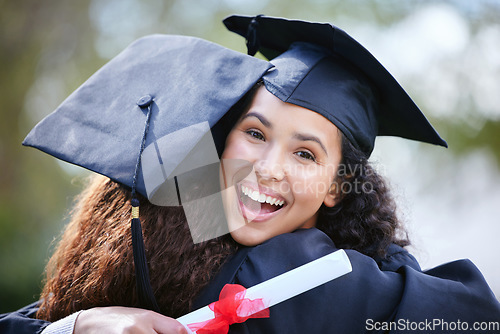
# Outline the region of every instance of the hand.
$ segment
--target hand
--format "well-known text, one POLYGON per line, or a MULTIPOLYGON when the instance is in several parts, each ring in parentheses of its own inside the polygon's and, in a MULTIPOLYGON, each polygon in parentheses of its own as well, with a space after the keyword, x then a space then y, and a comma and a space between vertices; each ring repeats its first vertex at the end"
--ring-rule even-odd
POLYGON ((162 315, 152 311, 136 308, 112 306, 113 307, 98 307, 82 311, 77 318, 74 330, 74 334, 91 333, 101 333, 120 334, 125 333, 129 334, 136 333, 140 334, 144 333, 177 334, 187 334, 187 331, 181 323, 174 319, 162 315))

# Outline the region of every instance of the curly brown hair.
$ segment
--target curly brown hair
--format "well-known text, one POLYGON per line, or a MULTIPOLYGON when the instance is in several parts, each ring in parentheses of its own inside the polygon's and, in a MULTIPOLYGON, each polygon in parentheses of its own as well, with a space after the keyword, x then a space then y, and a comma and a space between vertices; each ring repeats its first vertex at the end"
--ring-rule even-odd
POLYGON ((342 157, 334 183, 335 189, 340 199, 334 207, 327 207, 323 205, 320 209, 316 227, 326 233, 339 248, 353 249, 372 257, 384 257, 388 246, 393 243, 403 247, 410 244, 407 233, 398 218, 396 212, 396 205, 385 181, 370 164, 365 154, 354 146, 346 137, 342 134, 342 157))
MULTIPOLYGON (((113 305, 139 307, 136 291, 134 266, 130 228, 130 191, 123 186, 102 176, 95 176, 88 186, 79 197, 72 215, 72 219, 67 226, 58 245, 47 266, 45 283, 41 296, 41 304, 36 318, 53 321, 80 310, 100 306, 109 306, 113 305)), ((140 213, 152 287, 162 313, 175 318, 190 311, 192 300, 207 283, 228 256, 237 250, 238 246, 229 235, 197 244, 193 243, 182 207, 156 207, 141 197, 140 213)))

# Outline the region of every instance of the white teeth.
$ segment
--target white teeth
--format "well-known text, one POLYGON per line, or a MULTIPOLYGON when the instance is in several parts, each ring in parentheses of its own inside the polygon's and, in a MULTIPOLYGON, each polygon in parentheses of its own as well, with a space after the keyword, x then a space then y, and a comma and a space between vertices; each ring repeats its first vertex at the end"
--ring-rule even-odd
POLYGON ((266 195, 264 194, 260 194, 258 201, 258 202, 263 203, 267 202, 266 201, 266 195))
POLYGON ((252 191, 251 189, 244 186, 241 186, 241 192, 245 195, 251 198, 252 200, 257 201, 260 203, 267 203, 272 205, 281 206, 284 204, 284 200, 279 200, 276 198, 262 194, 257 191, 252 191))
POLYGON ((258 200, 260 196, 258 195, 260 195, 258 191, 253 191, 249 196, 252 200, 257 201, 258 201, 258 200))

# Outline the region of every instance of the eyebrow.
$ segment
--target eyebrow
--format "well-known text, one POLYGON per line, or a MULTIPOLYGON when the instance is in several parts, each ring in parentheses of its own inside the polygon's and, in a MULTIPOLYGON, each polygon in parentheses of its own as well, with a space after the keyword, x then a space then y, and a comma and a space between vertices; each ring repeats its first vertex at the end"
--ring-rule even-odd
POLYGON ((312 141, 318 143, 321 148, 328 157, 328 153, 325 147, 319 138, 313 135, 304 134, 300 133, 294 133, 293 138, 302 141, 312 141))
POLYGON ((241 121, 249 117, 255 117, 266 127, 270 129, 272 129, 272 124, 261 114, 257 112, 250 112, 246 114, 241 118, 241 121))

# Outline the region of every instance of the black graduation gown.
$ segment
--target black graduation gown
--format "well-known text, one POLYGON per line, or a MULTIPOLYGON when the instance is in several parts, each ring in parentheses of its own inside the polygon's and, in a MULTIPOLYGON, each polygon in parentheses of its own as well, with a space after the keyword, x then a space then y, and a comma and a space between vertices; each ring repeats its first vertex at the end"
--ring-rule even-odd
POLYGON ((0 316, 0 334, 29 334, 40 333, 44 328, 50 324, 50 322, 34 319, 35 314, 38 309, 38 302, 35 302, 20 309, 15 312, 2 314, 0 316))
MULTIPOLYGON (((229 333, 301 333, 345 333, 382 332, 401 333, 419 332, 454 333, 496 333, 494 329, 484 331, 474 330, 473 325, 478 322, 500 322, 500 305, 477 268, 468 260, 456 261, 422 272, 417 262, 410 254, 400 247, 393 245, 388 248, 388 257, 384 259, 374 259, 351 250, 346 251, 353 267, 352 272, 270 308, 270 318, 250 319, 244 323, 231 325, 229 333), (430 327, 435 321, 440 321, 441 325, 430 327)), ((278 236, 260 245, 241 249, 224 265, 219 273, 201 293, 194 305, 195 310, 216 300, 225 283, 235 283, 249 287, 337 250, 331 239, 319 230, 312 228, 278 236)), ((0 315, 0 333, 38 333, 49 323, 31 318, 36 310, 36 304, 32 304, 16 312, 0 315)))
MULTIPOLYGON (((270 308, 270 318, 250 319, 243 323, 231 325, 229 333, 346 333, 381 332, 411 332, 420 328, 420 332, 486 333, 495 331, 477 331, 473 329, 474 323, 487 321, 500 322, 500 305, 477 268, 468 260, 456 261, 422 272, 415 258, 399 246, 390 245, 387 259, 374 259, 351 250, 346 250, 353 267, 352 272, 270 308)), ((219 292, 226 283, 234 283, 249 287, 271 278, 337 250, 331 239, 319 230, 312 228, 278 236, 258 246, 243 249, 224 265, 220 272, 203 291, 195 303, 195 309, 218 299, 219 292)))

